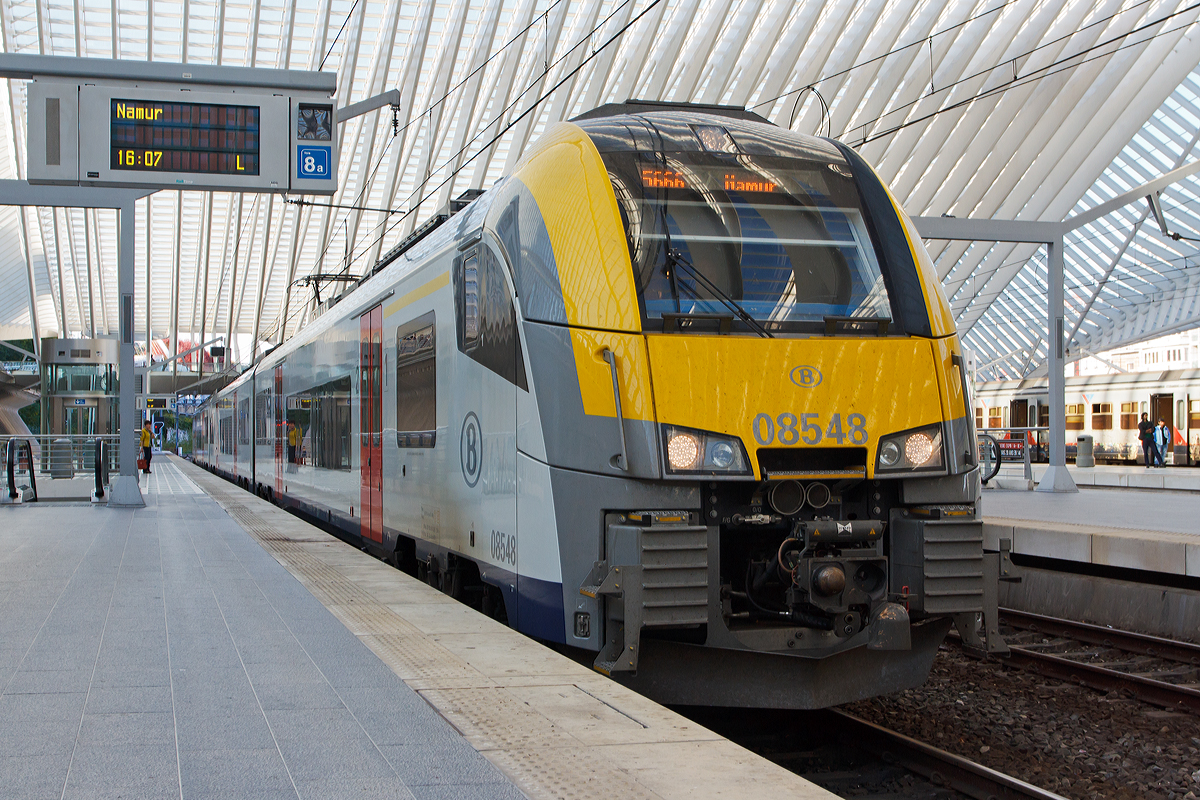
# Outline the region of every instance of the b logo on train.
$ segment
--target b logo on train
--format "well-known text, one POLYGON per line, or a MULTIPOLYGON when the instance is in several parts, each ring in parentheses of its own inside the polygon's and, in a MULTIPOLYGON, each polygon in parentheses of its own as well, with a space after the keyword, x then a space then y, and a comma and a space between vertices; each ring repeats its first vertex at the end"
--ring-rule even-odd
POLYGON ((351 540, 533 636, 594 653, 594 667, 664 702, 818 708, 922 683, 953 616, 983 609, 982 536, 973 418, 968 410, 960 345, 935 272, 911 222, 862 157, 839 142, 792 133, 740 109, 630 104, 603 107, 549 129, 507 176, 456 214, 420 230, 329 309, 208 402, 199 416, 195 460, 263 495, 335 525, 351 540))

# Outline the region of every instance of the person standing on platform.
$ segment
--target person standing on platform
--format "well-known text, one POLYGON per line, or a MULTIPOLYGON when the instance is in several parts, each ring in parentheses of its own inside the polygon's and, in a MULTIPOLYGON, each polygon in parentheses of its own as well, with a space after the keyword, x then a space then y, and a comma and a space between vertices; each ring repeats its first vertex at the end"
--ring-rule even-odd
POLYGON ((1158 466, 1165 469, 1165 457, 1171 442, 1171 430, 1166 424, 1164 419, 1160 418, 1154 432, 1154 439, 1158 454, 1158 466))
POLYGON ((140 441, 145 467, 143 471, 146 474, 150 474, 150 464, 152 452, 152 442, 153 438, 151 430, 151 422, 147 419, 144 423, 141 433, 140 441))
POLYGON ((293 422, 289 420, 287 435, 288 459, 289 464, 296 464, 297 449, 299 442, 299 433, 297 425, 293 422))
POLYGON ((1148 419, 1148 414, 1144 412, 1141 415, 1141 420, 1138 424, 1139 436, 1139 440, 1142 446, 1146 468, 1152 468, 1155 464, 1155 459, 1157 451, 1154 445, 1153 432, 1154 426, 1148 419))

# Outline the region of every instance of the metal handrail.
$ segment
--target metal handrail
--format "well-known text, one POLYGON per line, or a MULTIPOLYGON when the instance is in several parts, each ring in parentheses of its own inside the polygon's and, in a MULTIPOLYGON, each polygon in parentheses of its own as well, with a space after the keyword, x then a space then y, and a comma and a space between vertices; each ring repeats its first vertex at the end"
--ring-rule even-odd
POLYGON ((997 440, 991 434, 981 431, 977 431, 977 439, 982 446, 982 454, 979 460, 981 468, 981 481, 984 486, 997 475, 1000 469, 1001 461, 997 440))
POLYGON ((107 457, 106 469, 110 472, 116 470, 119 465, 119 434, 88 435, 74 434, 35 434, 29 437, 15 436, 0 436, 0 446, 7 446, 8 441, 24 441, 30 444, 40 471, 49 473, 52 443, 63 440, 69 441, 71 458, 74 471, 88 473, 94 470, 94 449, 96 440, 103 440, 106 444, 104 450, 107 457))
POLYGON ((630 470, 619 383, 619 375, 616 356, 607 346, 602 352, 603 357, 610 367, 615 405, 616 417, 619 429, 620 453, 615 456, 614 467, 624 471, 630 470))
POLYGON ((9 499, 16 499, 19 494, 16 486, 15 473, 16 464, 20 457, 21 450, 24 450, 26 467, 30 478, 30 487, 33 493, 33 501, 37 502, 37 494, 35 472, 33 468, 33 461, 32 446, 28 439, 22 439, 10 438, 6 445, 6 459, 9 499))
POLYGON ((32 444, 27 440, 25 440, 17 446, 23 445, 25 452, 27 468, 30 480, 30 487, 33 493, 33 501, 37 503, 38 497, 36 482, 35 471, 33 468, 33 457, 32 444))
POLYGON ((105 451, 105 442, 103 438, 97 437, 95 441, 95 458, 94 462, 95 484, 95 496, 99 499, 104 498, 108 475, 108 463, 105 451))
POLYGON ((15 481, 14 456, 16 448, 14 446, 17 440, 11 439, 7 442, 6 449, 7 477, 8 483, 8 494, 10 499, 14 499, 18 497, 18 493, 15 481))

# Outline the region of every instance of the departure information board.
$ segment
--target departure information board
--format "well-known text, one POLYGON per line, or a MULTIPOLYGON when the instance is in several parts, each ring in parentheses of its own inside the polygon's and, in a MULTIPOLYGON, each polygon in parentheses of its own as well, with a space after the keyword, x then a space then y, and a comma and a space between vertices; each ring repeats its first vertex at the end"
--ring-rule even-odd
MULTIPOLYGON (((105 187, 333 195, 338 189, 338 147, 333 82, 318 73, 310 82, 329 86, 329 91, 281 87, 281 92, 249 87, 161 81, 144 86, 135 81, 86 83, 81 81, 33 80, 27 89, 28 174, 29 183, 105 187)), ((185 82, 192 73, 182 72, 185 82)))
POLYGON ((151 171, 174 173, 203 173, 229 175, 259 175, 260 108, 256 106, 201 103, 162 102, 114 97, 110 102, 110 168, 114 170, 151 171))

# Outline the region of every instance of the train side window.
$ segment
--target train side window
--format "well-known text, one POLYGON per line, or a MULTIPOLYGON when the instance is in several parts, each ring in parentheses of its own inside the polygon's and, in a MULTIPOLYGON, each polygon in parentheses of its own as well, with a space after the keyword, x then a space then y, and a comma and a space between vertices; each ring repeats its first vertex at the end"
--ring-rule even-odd
POLYGON ((1137 402, 1126 402, 1120 404, 1120 426, 1122 430, 1136 430, 1138 425, 1137 402))
POLYGON ((397 407, 397 447, 434 447, 436 440, 436 367, 435 314, 430 312, 397 329, 396 387, 397 407))
POLYGON ((304 465, 322 469, 350 471, 352 466, 351 422, 351 375, 345 375, 288 396, 285 401, 286 410, 288 457, 289 464, 304 465))
POLYGON ((238 402, 237 426, 238 434, 238 445, 250 445, 250 398, 245 398, 238 402))
POLYGON ((476 253, 472 253, 465 258, 462 267, 462 301, 463 346, 467 352, 479 345, 480 333, 480 319, 481 313, 479 293, 479 261, 476 253))
POLYGON ((255 445, 270 445, 273 441, 274 432, 273 427, 273 417, 269 390, 262 390, 255 395, 255 445))
POLYGON ((481 245, 455 261, 455 290, 457 334, 459 350, 478 363, 522 389, 527 389, 527 382, 518 333, 515 306, 504 275, 505 268, 501 258, 489 247, 481 245))
POLYGON ((1003 427, 1003 421, 1002 417, 1003 407, 988 407, 988 428, 998 428, 1003 427))
POLYGON ((1112 403, 1092 403, 1091 428, 1094 430, 1112 430, 1112 403))
POLYGON ((983 421, 984 418, 983 413, 983 408, 979 407, 975 407, 975 418, 976 430, 984 428, 983 421))
POLYGON ((1084 430, 1084 404, 1066 404, 1066 430, 1084 430))
POLYGON ((223 454, 233 455, 235 442, 233 399, 223 398, 219 402, 218 412, 220 431, 220 450, 223 454))

